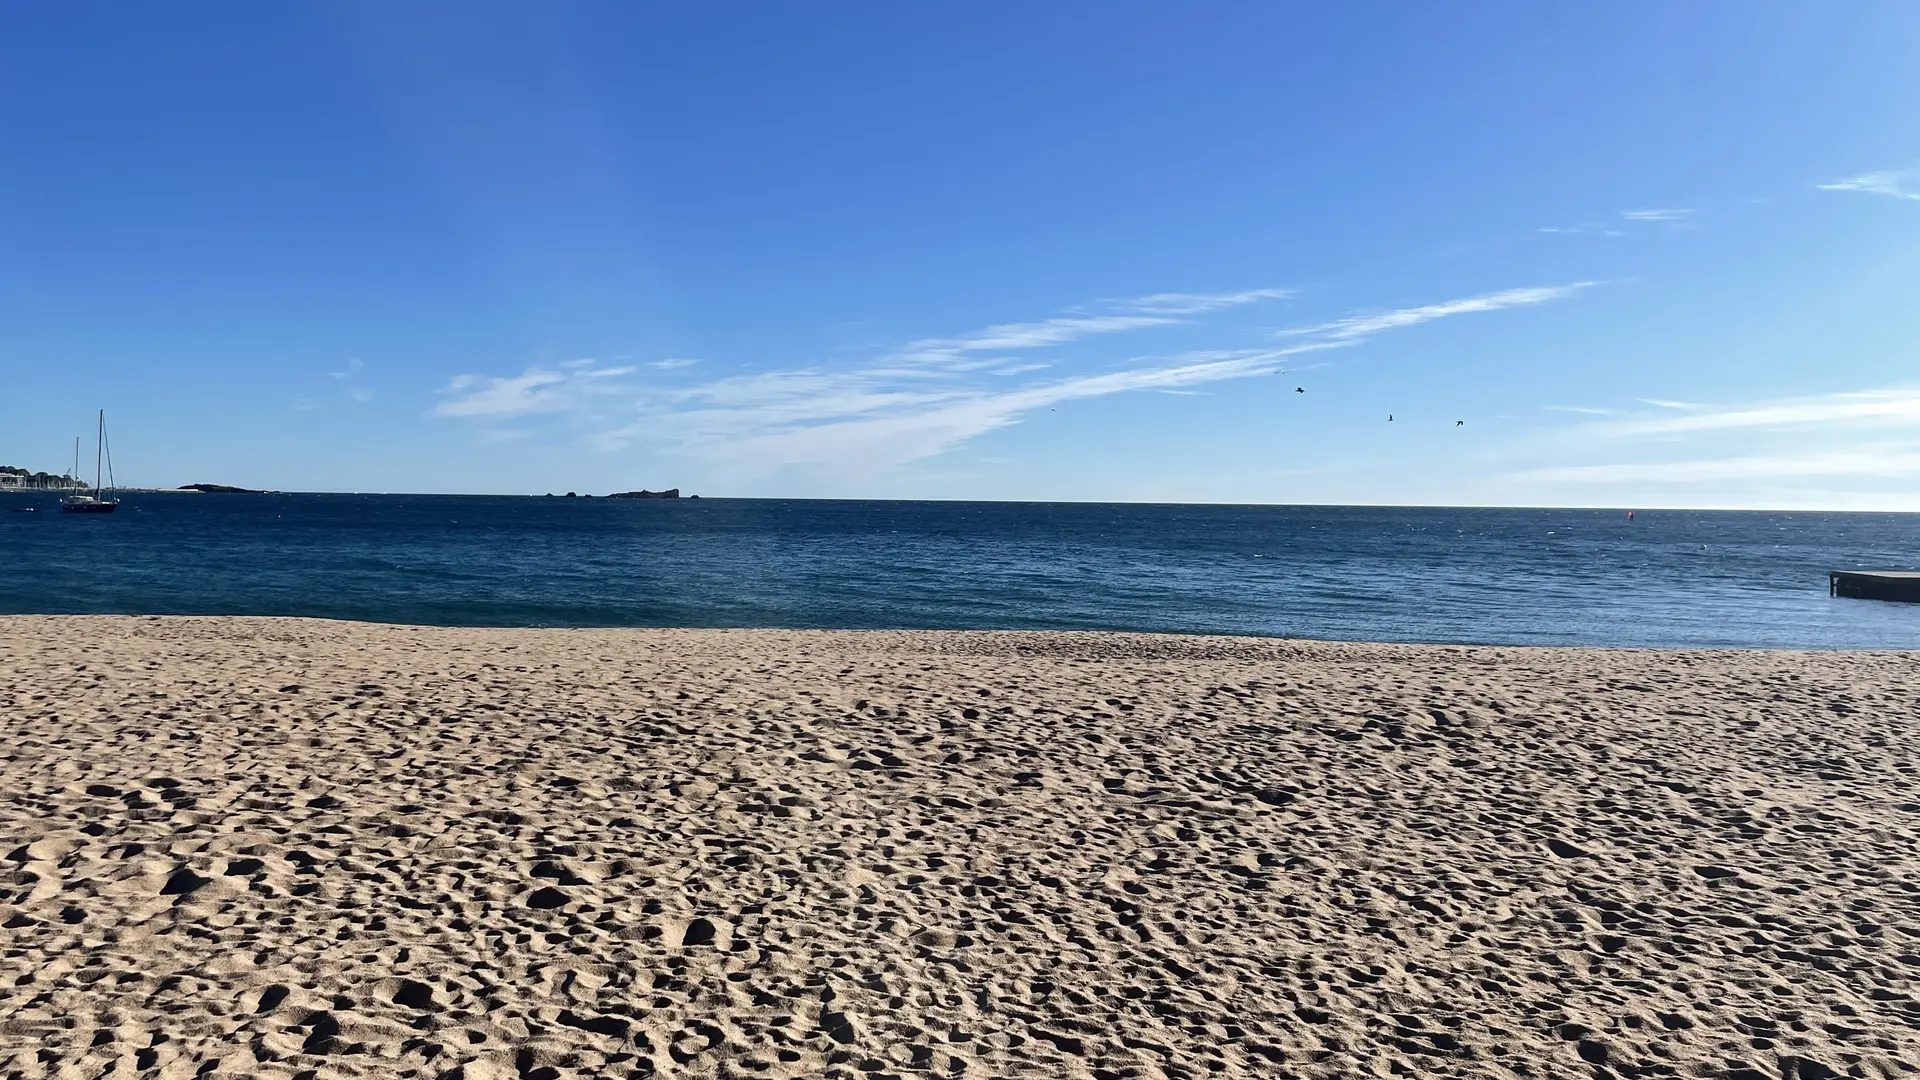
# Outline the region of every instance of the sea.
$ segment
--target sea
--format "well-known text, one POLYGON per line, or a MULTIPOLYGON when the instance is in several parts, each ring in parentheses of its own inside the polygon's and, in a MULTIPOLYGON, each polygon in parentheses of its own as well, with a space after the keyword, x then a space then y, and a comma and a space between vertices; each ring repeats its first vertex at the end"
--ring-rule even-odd
POLYGON ((1911 569, 1920 563, 1920 515, 1849 513, 1602 510, 705 499, 655 500, 414 495, 128 493, 114 515, 59 515, 53 495, 0 495, 0 613, 277 615, 461 626, 620 626, 1122 630, 1403 642, 1786 648, 1920 648, 1920 606, 1829 597, 1828 569, 1911 569))

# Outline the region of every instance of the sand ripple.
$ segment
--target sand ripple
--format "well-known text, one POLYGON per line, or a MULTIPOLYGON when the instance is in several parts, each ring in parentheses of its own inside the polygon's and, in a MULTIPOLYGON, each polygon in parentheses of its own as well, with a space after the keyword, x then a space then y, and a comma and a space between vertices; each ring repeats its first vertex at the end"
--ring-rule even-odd
POLYGON ((1087 634, 445 630, 265 619, 0 619, 0 1075, 12 1077, 786 1077, 1715 1076, 1738 1080, 1920 1074, 1920 788, 1914 654, 1705 653, 1380 646, 1087 634))

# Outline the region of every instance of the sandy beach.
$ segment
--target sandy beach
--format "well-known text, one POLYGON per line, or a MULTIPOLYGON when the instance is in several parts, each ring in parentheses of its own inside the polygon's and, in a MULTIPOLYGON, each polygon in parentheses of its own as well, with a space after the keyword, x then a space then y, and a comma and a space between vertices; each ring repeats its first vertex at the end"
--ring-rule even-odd
POLYGON ((437 629, 251 618, 0 618, 0 1074, 9 1077, 1337 1077, 1356 1076, 1816 1078, 1920 1075, 1920 786, 1914 653, 1677 652, 1370 645, 1101 634, 437 629))

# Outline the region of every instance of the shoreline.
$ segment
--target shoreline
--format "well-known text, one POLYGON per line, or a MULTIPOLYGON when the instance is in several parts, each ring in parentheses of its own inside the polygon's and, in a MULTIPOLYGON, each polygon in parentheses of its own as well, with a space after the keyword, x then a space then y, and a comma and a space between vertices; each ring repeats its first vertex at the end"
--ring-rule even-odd
POLYGON ((1920 1013, 1920 769, 1910 748, 1915 652, 1382 644, 1097 632, 453 628, 231 616, 0 616, 0 830, 12 874, 0 895, 0 1067, 37 1077, 118 1067, 215 1076, 1069 1076, 1742 1076, 1913 1075, 1920 1013))
MULTIPOLYGON (((1142 642, 1241 643, 1304 647, 1595 653, 1733 655, 1844 655, 1920 657, 1920 647, 1691 646, 1542 643, 1448 640, 1395 640, 1292 637, 1216 632, 1101 629, 953 628, 888 627, 833 628, 768 625, 743 626, 655 625, 538 625, 406 622, 317 615, 85 612, 0 613, 0 631, 10 622, 37 620, 126 620, 194 623, 318 624, 324 626, 378 628, 398 631, 553 634, 755 634, 835 635, 912 638, 1021 637, 1064 639, 1137 639, 1142 642)), ((1187 649, 1185 655, 1202 656, 1206 650, 1187 649)))

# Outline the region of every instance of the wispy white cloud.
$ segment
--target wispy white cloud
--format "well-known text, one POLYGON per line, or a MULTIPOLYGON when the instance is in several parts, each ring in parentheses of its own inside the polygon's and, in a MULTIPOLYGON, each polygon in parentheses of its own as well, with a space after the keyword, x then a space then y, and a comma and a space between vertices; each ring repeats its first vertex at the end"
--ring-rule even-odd
POLYGON ((1569 297, 1597 283, 1588 280, 1561 285, 1517 288, 1461 299, 1376 313, 1358 315, 1310 326, 1280 331, 1284 337, 1307 336, 1329 341, 1353 341, 1385 331, 1407 327, 1457 315, 1488 312, 1510 308, 1536 305, 1569 297))
POLYGON ((433 411, 438 416, 490 422, 535 416, 621 417, 591 424, 593 442, 608 450, 640 442, 701 459, 716 468, 749 471, 818 467, 840 475, 873 472, 929 457, 1067 402, 1141 391, 1190 394, 1204 384, 1280 373, 1306 355, 1353 346, 1371 335, 1459 314, 1542 303, 1570 295, 1589 283, 1504 291, 1394 312, 1357 316, 1289 333, 1292 340, 1257 348, 1204 349, 1110 359, 1090 370, 1087 357, 1030 356, 1077 342, 1188 323, 1225 309, 1292 296, 1286 289, 1259 289, 1220 293, 1162 293, 1095 304, 1048 319, 997 324, 966 334, 918 339, 851 366, 813 366, 733 374, 689 385, 652 381, 633 366, 535 366, 513 376, 461 375, 448 381, 433 411))
POLYGON ((785 372, 735 378, 680 392, 665 407, 648 411, 638 422, 603 435, 602 445, 619 446, 644 435, 669 435, 681 450, 723 465, 826 466, 870 471, 931 456, 1014 422, 1029 413, 1071 401, 1134 391, 1171 389, 1278 372, 1288 357, 1332 347, 1331 343, 1311 343, 1280 349, 1198 352, 1141 360, 1131 369, 1067 377, 1000 391, 973 384, 935 388, 899 384, 887 372, 785 372))
POLYGON ((1034 322, 1000 324, 961 337, 920 339, 883 358, 884 361, 906 365, 929 365, 950 366, 975 353, 1004 353, 1064 344, 1087 337, 1176 324, 1183 321, 1171 315, 1111 314, 1105 315, 1068 316, 1034 322))
POLYGON ((1629 221, 1640 222, 1677 224, 1690 222, 1697 212, 1692 209, 1673 208, 1675 209, 1648 209, 1624 210, 1620 212, 1620 217, 1629 221))
POLYGON ((987 368, 994 365, 990 360, 973 358, 973 354, 1000 354, 1068 344, 1085 338, 1181 324, 1189 321, 1186 317, 1263 301, 1290 298, 1294 292, 1277 287, 1212 294, 1161 293, 1132 298, 1108 300, 1058 317, 1038 321, 1000 324, 958 337, 928 338, 914 341, 883 357, 883 361, 907 366, 968 367, 987 368))
MULTIPOLYGON (((329 372, 329 378, 338 381, 358 380, 365 370, 365 364, 358 358, 351 358, 346 361, 342 370, 329 372)), ((343 388, 348 398, 357 403, 364 404, 370 402, 375 397, 375 390, 367 386, 350 384, 343 388)))
POLYGON ((524 415, 534 413, 563 411, 567 406, 553 389, 567 381, 568 375, 561 372, 535 368, 513 377, 498 377, 463 374, 454 376, 442 391, 447 397, 435 406, 433 414, 444 417, 480 417, 524 415))
POLYGON ((1664 225, 1674 228, 1689 228, 1694 226, 1697 211, 1689 208, 1650 208, 1622 210, 1617 213, 1618 221, 1588 221, 1568 226, 1543 226, 1536 231, 1546 234, 1573 235, 1598 235, 1612 237, 1627 236, 1627 225, 1664 225))
POLYGON ((618 380, 638 370, 632 366, 602 368, 584 367, 570 361, 556 369, 530 368, 518 376, 502 377, 465 374, 453 377, 441 392, 442 400, 434 407, 433 414, 444 417, 497 418, 574 412, 598 400, 623 394, 626 389, 618 380))
POLYGON ((1791 455, 1756 455, 1672 461, 1571 466, 1538 468, 1513 474, 1514 479, 1528 482, 1622 484, 1681 484, 1816 477, 1892 478, 1920 475, 1920 448, 1910 444, 1895 444, 1859 449, 1791 455))
POLYGON ((693 358, 668 358, 652 362, 648 366, 660 370, 673 370, 685 368, 696 365, 701 361, 693 358))
POLYGON ((1767 502, 1837 506, 1867 505, 1887 492, 1887 482, 1920 475, 1920 385, 1726 404, 1707 404, 1645 398, 1648 409, 1626 417, 1600 418, 1538 434, 1548 440, 1527 450, 1537 466, 1508 474, 1506 479, 1524 485, 1552 485, 1558 501, 1585 485, 1630 497, 1634 491, 1688 490, 1681 499, 1689 504, 1740 505, 1767 502))
POLYGON ((1579 235, 1601 235, 1616 237, 1625 235, 1624 230, 1598 222, 1587 222, 1572 226, 1542 226, 1536 231, 1546 234, 1579 235))
POLYGON ((1867 193, 1891 197, 1904 200, 1920 200, 1920 168, 1901 170, 1877 171, 1829 183, 1816 185, 1819 190, 1867 193))
POLYGON ((1291 299, 1297 294, 1291 289, 1267 288, 1215 294, 1163 293, 1122 300, 1107 302, 1119 309, 1152 314, 1175 315, 1203 313, 1268 300, 1291 299))
POLYGON ((1676 403, 1658 403, 1680 415, 1649 415, 1609 423, 1598 428, 1598 432, 1618 436, 1657 436, 1742 429, 1846 425, 1853 428, 1920 425, 1920 388, 1888 388, 1874 390, 1785 399, 1756 403, 1726 406, 1703 405, 1687 406, 1676 403))

